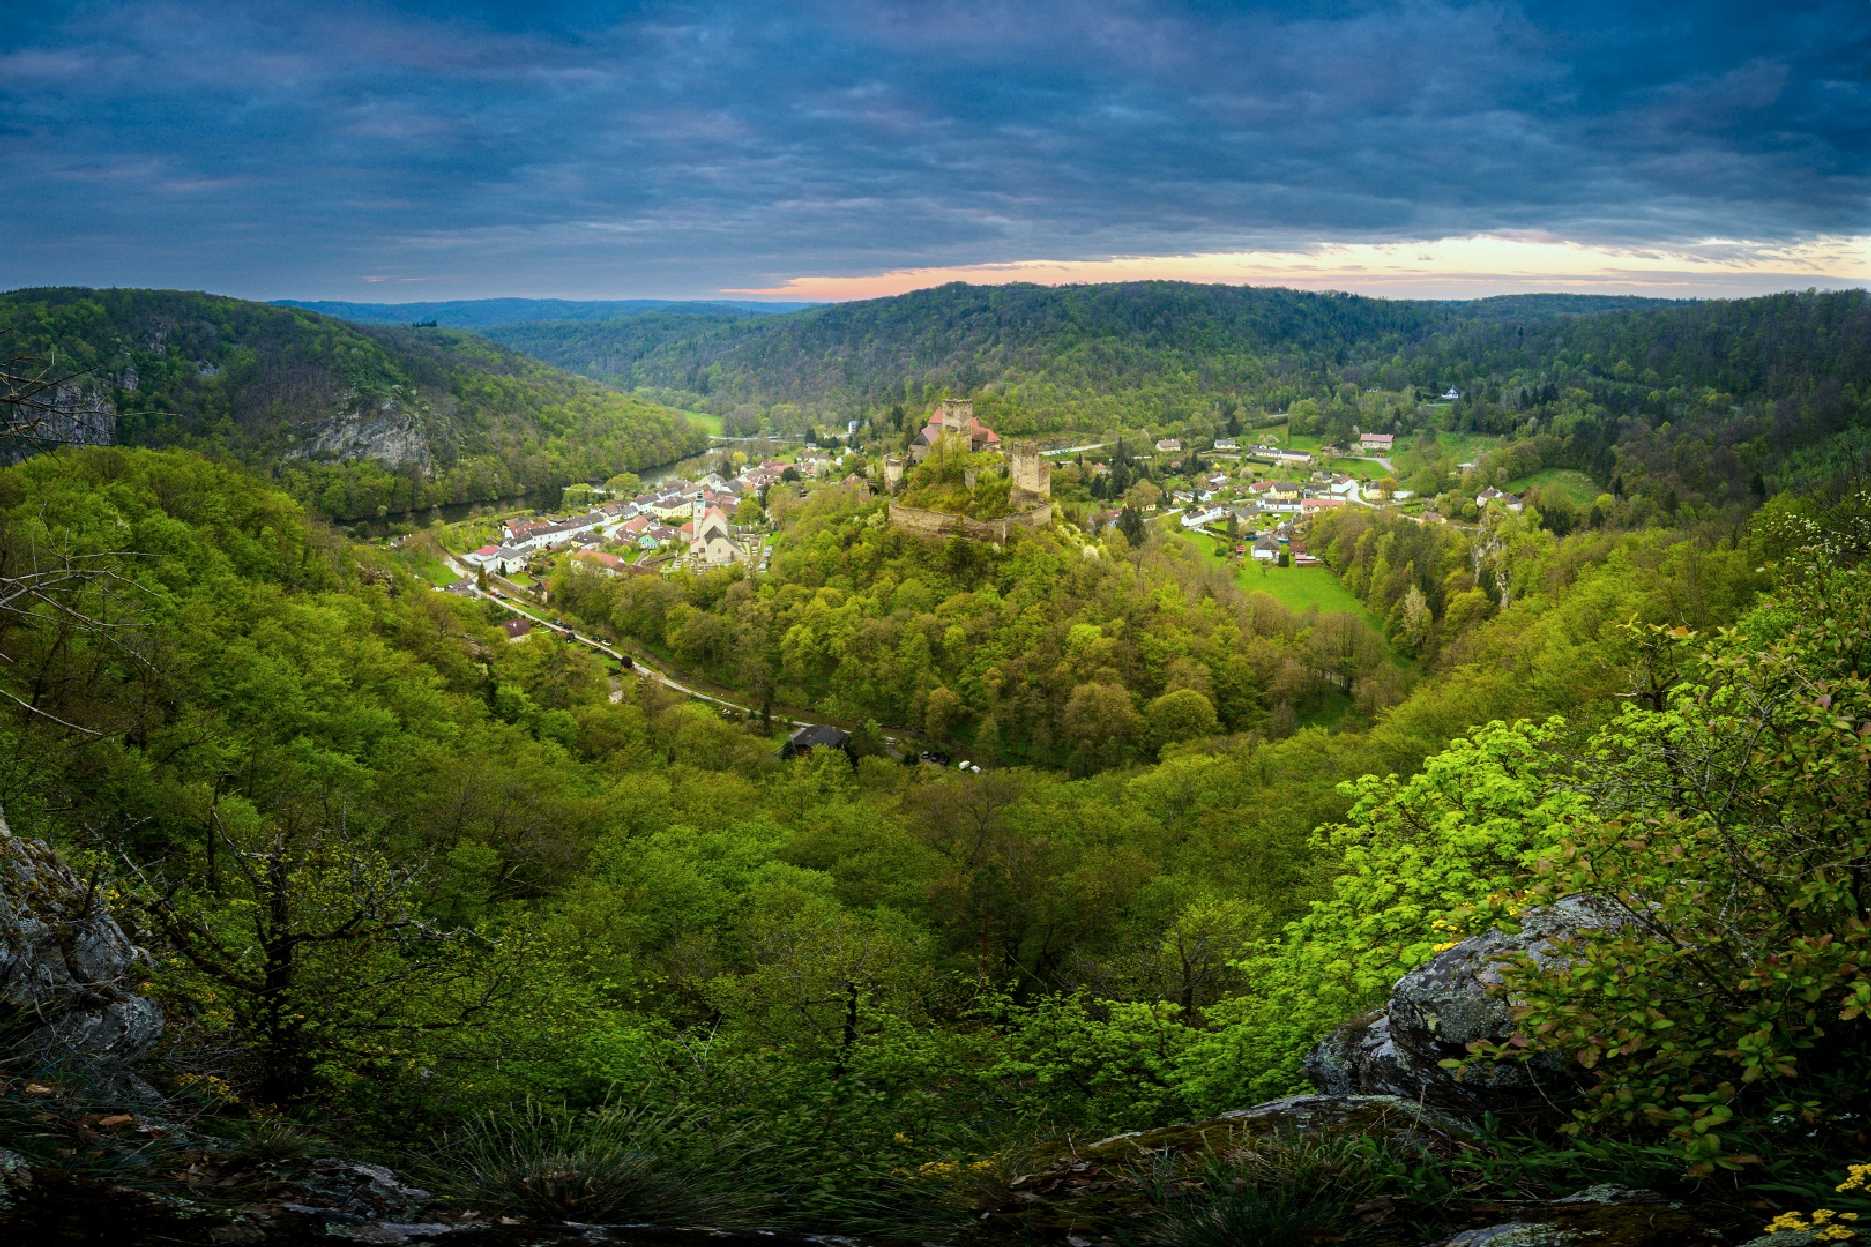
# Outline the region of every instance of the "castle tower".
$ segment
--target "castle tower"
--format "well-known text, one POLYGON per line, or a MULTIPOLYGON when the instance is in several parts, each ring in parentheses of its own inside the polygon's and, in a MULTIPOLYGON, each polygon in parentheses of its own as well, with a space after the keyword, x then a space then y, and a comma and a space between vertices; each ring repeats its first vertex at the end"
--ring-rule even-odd
POLYGON ((944 399, 938 405, 933 423, 937 424, 946 430, 968 434, 974 421, 973 399, 944 399))
POLYGON ((1050 499, 1050 478, 1051 466, 1034 445, 1021 445, 1011 448, 1009 456, 1009 472, 1011 480, 1011 500, 1017 505, 1035 505, 1050 499))

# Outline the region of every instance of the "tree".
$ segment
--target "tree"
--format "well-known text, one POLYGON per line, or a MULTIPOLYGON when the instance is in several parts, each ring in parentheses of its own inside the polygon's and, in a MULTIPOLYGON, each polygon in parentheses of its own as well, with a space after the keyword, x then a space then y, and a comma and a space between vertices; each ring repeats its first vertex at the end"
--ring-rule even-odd
POLYGON ((934 741, 945 742, 951 738, 959 726, 966 709, 959 695, 945 687, 938 687, 931 690, 927 697, 924 721, 926 734, 934 741))
POLYGON ((1076 685, 1069 698, 1060 723, 1064 733, 1073 744, 1081 769, 1098 769, 1118 765, 1128 759, 1142 728, 1142 720, 1135 709, 1131 695, 1122 685, 1102 682, 1076 685))
POLYGON ((1127 504, 1120 512, 1116 522, 1119 530, 1133 549, 1142 548, 1146 537, 1146 526, 1143 517, 1135 507, 1127 504))
POLYGON ((462 1027, 496 1003, 509 987, 489 944, 466 931, 437 928, 421 917, 417 874, 392 863, 341 824, 306 821, 296 811, 272 821, 236 800, 219 805, 213 817, 228 868, 219 895, 191 889, 182 875, 168 881, 134 868, 145 883, 138 900, 152 922, 193 972, 190 995, 198 1002, 229 998, 236 1034, 257 1054, 256 1093, 266 1103, 286 1104, 314 1094, 323 1062, 394 1059, 401 1046, 426 1033, 462 1027))
POLYGON ((1220 725, 1211 700, 1195 689, 1185 688, 1165 693, 1149 703, 1144 712, 1146 734, 1153 752, 1159 751, 1166 745, 1218 733, 1220 725))

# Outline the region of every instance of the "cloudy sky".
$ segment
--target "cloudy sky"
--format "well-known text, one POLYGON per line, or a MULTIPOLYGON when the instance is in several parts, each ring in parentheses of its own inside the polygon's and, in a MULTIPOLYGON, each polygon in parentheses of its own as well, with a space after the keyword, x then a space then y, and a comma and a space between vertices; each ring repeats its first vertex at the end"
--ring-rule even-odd
POLYGON ((1719 295, 1871 283, 1871 2, 1688 3, 1147 4, 1108 0, 858 3, 322 3, 9 0, 0 56, 0 284, 174 285, 249 296, 423 300, 490 295, 853 298, 959 279, 1058 281, 1169 277, 1439 296, 1540 289, 1719 295))

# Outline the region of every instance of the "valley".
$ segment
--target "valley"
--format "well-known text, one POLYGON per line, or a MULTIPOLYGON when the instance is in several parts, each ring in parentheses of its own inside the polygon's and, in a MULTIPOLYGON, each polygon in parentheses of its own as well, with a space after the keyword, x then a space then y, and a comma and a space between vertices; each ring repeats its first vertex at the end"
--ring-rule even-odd
MULTIPOLYGON (((1871 333, 1863 295, 1500 316, 1441 308, 1420 327, 1432 363, 1362 364, 1357 338, 1314 354, 1300 334, 1285 389, 1217 387, 1192 407, 1151 407, 1136 369, 1108 374, 1111 424, 1013 397, 1015 367, 962 395, 904 376, 858 406, 843 386, 757 409, 753 432, 716 436, 662 400, 560 373, 453 330, 368 331, 314 314, 140 293, 16 292, 0 308, 75 339, 87 371, 61 401, 115 413, 117 444, 33 447, 0 472, 0 802, 13 838, 111 876, 111 913, 154 949, 134 995, 165 1020, 149 1050, 212 1076, 160 1074, 132 1122, 215 1088, 177 1146, 245 1193, 270 1172, 325 1226, 329 1181, 285 1156, 366 1147, 439 1189, 407 1207, 471 1235, 523 1224, 544 1243, 627 1207, 675 1224, 851 1231, 879 1241, 1059 1241, 1065 1223, 1108 1237, 1205 1195, 1213 1131, 1267 1121, 1284 1163, 1331 1166, 1268 1182, 1335 1225, 1355 1214, 1322 1198, 1341 1179, 1384 1194, 1365 1241, 1415 1246, 1486 1222, 1503 1197, 1572 1225, 1562 1194, 1631 1172, 1740 1233, 1769 1188, 1851 1146, 1855 1107, 1784 1129, 1758 1098, 1754 1044, 1775 1053, 1777 1088, 1807 1080, 1851 1106, 1857 1030, 1746 1002, 1713 1012, 1675 958, 1627 928, 1634 897, 1696 944, 1798 960, 1804 990, 1847 1015, 1863 980, 1851 882, 1827 863, 1860 860, 1865 582, 1865 357, 1835 347, 1871 333), (1563 1052, 1501 1019, 1458 1051, 1418 1032, 1412 982, 1492 1000, 1467 960, 1585 893, 1623 898, 1616 922, 1567 934, 1591 976, 1529 981, 1528 1015, 1570 1036, 1563 1052), (1748 336, 1731 339, 1735 392, 1626 387, 1617 364, 1530 355, 1524 337, 1613 341, 1662 375, 1685 322, 1818 325, 1807 357, 1747 375, 1748 336), (550 1194, 488 1160, 564 1146, 580 1173, 616 1175, 601 1146, 649 1158, 636 1185, 550 1194), (355 413, 389 402, 419 442, 348 435, 305 454, 297 411, 355 413), (1576 1133, 1563 1135, 1523 1080, 1520 1045, 1556 1070, 1576 1133), (1135 1177, 1131 1130, 1186 1193, 1172 1197, 1135 1177), (241 1169, 257 1120, 289 1142, 271 1169, 241 1169), (415 507, 360 507, 381 475, 415 507), (1368 1027, 1403 1036, 1396 1058, 1368 1057, 1368 1027), (409 1152, 411 1132, 449 1141, 432 1161, 409 1152), (1391 1133, 1418 1098, 1442 1115, 1391 1133), (1711 910, 1705 880, 1743 908, 1711 910), (1488 1071, 1471 1089, 1445 1062, 1488 1071)), ((35 1174, 124 1163, 93 1091, 47 1073, 43 1093, 0 1095, 35 1174)), ((167 1177, 125 1187, 136 1217, 167 1224, 167 1177)), ((1353 314, 1283 294, 1268 304, 1309 325, 1353 314)))

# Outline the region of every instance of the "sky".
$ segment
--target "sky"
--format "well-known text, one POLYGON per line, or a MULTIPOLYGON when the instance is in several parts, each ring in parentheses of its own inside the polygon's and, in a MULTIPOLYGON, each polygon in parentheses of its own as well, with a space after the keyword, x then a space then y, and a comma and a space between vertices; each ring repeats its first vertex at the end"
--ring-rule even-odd
POLYGON ((1871 284, 1871 0, 1759 3, 1137 3, 1109 0, 527 4, 0 0, 0 168, 0 285, 176 286, 246 296, 406 301, 497 296, 840 299, 873 297, 954 280, 1064 282, 1169 277, 1435 298, 1546 290, 1710 297, 1871 284))

